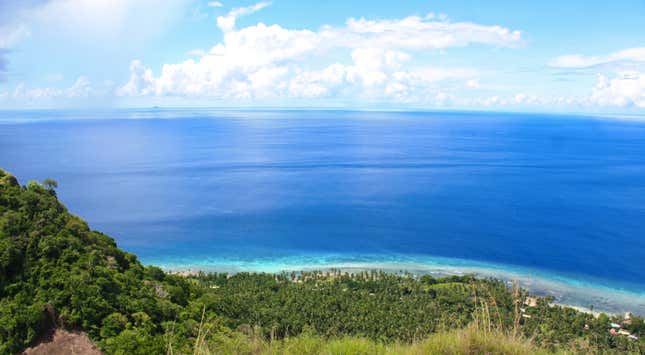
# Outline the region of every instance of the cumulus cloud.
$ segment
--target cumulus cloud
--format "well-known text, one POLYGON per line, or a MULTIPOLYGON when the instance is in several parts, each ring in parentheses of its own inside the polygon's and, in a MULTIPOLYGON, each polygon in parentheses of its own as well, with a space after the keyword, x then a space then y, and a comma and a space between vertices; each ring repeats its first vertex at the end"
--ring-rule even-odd
POLYGON ((92 95, 93 90, 92 85, 89 79, 84 76, 80 76, 75 82, 72 86, 64 91, 64 95, 71 98, 80 97, 88 97, 92 95))
POLYGON ((261 2, 254 5, 246 7, 236 8, 232 10, 224 16, 217 17, 217 24, 220 29, 225 32, 233 30, 235 28, 236 20, 240 17, 246 15, 251 14, 260 10, 270 5, 270 2, 261 2))
POLYGON ((589 56, 577 54, 572 54, 560 56, 555 58, 548 63, 552 67, 559 68, 578 69, 589 68, 607 65, 618 64, 638 63, 645 64, 645 47, 640 47, 636 48, 631 48, 600 56, 589 56))
POLYGON ((266 7, 270 4, 263 2, 252 6, 234 9, 216 20, 224 39, 200 57, 198 52, 191 52, 199 58, 162 66, 160 74, 156 75, 139 61, 132 61, 130 80, 117 91, 120 96, 154 95, 189 96, 239 99, 288 97, 301 98, 335 97, 346 98, 382 98, 408 101, 435 97, 439 82, 449 91, 453 82, 463 87, 478 88, 477 71, 470 68, 431 67, 414 61, 415 53, 479 44, 497 47, 514 47, 522 44, 521 32, 498 26, 488 26, 466 22, 451 22, 444 17, 429 16, 425 17, 412 16, 400 19, 371 20, 349 18, 343 26, 324 26, 317 30, 285 28, 279 25, 258 24, 239 29, 234 27, 238 18, 266 7))
POLYGON ((593 105, 603 107, 628 107, 645 108, 645 75, 642 70, 645 65, 645 47, 635 47, 599 56, 588 56, 577 54, 565 55, 555 58, 548 64, 552 67, 571 69, 588 69, 597 71, 597 78, 596 83, 587 97, 573 101, 586 105, 593 105))
POLYGON ((597 80, 596 86, 593 88, 590 100, 596 104, 604 106, 632 107, 645 108, 645 74, 633 71, 622 72, 612 79, 607 78, 605 75, 599 74, 597 80))
POLYGON ((130 70, 131 74, 128 83, 117 89, 117 94, 123 96, 129 95, 130 96, 140 96, 154 94, 153 90, 155 85, 155 78, 154 78, 151 70, 144 67, 139 60, 134 60, 130 66, 130 70))

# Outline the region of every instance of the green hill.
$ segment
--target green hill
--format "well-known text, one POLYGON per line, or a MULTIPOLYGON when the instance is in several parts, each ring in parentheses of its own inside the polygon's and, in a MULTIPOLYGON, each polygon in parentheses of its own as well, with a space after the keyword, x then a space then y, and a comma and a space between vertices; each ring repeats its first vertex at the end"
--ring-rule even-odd
MULTIPOLYGON (((21 187, 13 176, 0 169, 0 354, 16 353, 32 345, 53 328, 85 331, 106 353, 123 354, 248 353, 459 353, 468 352, 519 353, 548 351, 645 353, 645 342, 607 333, 611 323, 623 320, 602 315, 595 317, 569 308, 551 305, 549 299, 539 299, 535 308, 521 305, 527 295, 524 290, 509 290, 502 281, 466 277, 434 278, 429 276, 397 275, 374 271, 351 275, 339 271, 283 274, 204 274, 188 277, 164 273, 160 268, 143 266, 134 255, 118 249, 112 238, 93 230, 80 218, 71 214, 57 200, 54 181, 31 182, 21 187)), ((622 327, 637 336, 643 335, 645 328, 642 318, 633 317, 622 327)))

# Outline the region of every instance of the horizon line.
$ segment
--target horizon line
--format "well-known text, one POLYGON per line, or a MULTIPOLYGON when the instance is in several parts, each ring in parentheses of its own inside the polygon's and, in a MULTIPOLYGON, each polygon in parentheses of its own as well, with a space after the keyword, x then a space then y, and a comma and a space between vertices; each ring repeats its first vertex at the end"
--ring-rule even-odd
POLYGON ((211 111, 256 112, 357 112, 392 113, 427 113, 482 114, 503 114, 536 115, 553 116, 557 115, 573 117, 628 119, 645 119, 645 112, 626 113, 622 112, 595 112, 573 111, 550 111, 482 109, 448 108, 380 108, 365 108, 357 107, 353 108, 327 107, 323 106, 319 107, 280 106, 163 106, 154 105, 150 106, 110 107, 60 107, 44 108, 40 107, 12 108, 0 108, 0 113, 7 112, 37 112, 41 111, 70 112, 92 112, 127 111, 170 111, 193 110, 211 111))

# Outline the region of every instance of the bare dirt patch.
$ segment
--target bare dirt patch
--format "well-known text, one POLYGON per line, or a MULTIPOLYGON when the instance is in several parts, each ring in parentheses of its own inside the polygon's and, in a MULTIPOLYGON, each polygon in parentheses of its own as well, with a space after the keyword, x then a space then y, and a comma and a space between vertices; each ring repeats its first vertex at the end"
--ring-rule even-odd
POLYGON ((48 339, 44 340, 37 345, 27 349, 22 354, 31 355, 102 355, 102 353, 94 343, 89 339, 85 333, 79 332, 70 332, 60 329, 56 329, 48 339))

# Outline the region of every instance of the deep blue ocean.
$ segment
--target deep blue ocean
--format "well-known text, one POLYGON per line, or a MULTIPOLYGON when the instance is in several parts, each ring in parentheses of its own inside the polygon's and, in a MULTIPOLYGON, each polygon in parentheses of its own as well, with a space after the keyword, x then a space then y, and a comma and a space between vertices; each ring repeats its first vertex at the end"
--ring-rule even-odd
POLYGON ((477 272, 481 274, 520 279, 532 290, 553 294, 563 302, 583 306, 591 304, 618 311, 626 309, 645 312, 645 121, 609 118, 505 113, 294 111, 152 110, 102 111, 0 111, 0 166, 22 180, 53 178, 59 182, 58 195, 72 212, 85 218, 92 227, 113 236, 121 247, 138 255, 143 262, 173 269, 272 271, 328 267, 392 269, 442 273, 477 272))

